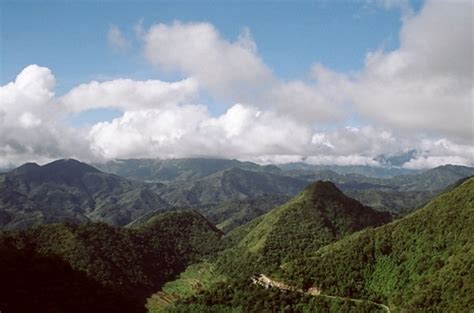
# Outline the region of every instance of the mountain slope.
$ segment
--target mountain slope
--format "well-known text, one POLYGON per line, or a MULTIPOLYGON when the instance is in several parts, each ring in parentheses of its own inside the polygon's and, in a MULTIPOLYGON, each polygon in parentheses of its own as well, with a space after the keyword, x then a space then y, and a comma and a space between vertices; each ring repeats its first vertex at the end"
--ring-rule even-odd
POLYGON ((234 167, 252 171, 276 173, 282 172, 279 168, 274 166, 261 166, 251 162, 243 162, 236 160, 205 158, 184 158, 182 159, 128 159, 111 161, 101 164, 94 165, 106 172, 116 174, 127 178, 144 181, 151 181, 170 182, 195 180, 234 167))
POLYGON ((57 256, 68 263, 75 270, 86 274, 90 278, 107 288, 112 288, 130 296, 134 301, 143 304, 147 295, 157 290, 166 282, 185 269, 186 266, 217 249, 221 233, 208 221, 198 213, 191 211, 176 211, 157 215, 147 221, 144 225, 131 229, 113 227, 103 223, 93 223, 81 225, 71 224, 58 224, 44 225, 24 231, 3 232, 0 238, 22 251, 30 250, 39 255, 46 256, 57 256))
POLYGON ((312 257, 289 263, 285 267, 286 272, 304 287, 317 286, 325 293, 346 297, 363 298, 387 303, 393 312, 467 312, 474 302, 474 241, 472 235, 474 228, 474 177, 452 190, 436 198, 423 208, 400 220, 376 229, 365 230, 319 250, 312 257))
POLYGON ((313 171, 311 170, 296 170, 286 171, 285 173, 292 176, 309 181, 322 180, 329 180, 335 183, 344 193, 373 208, 382 211, 387 211, 395 213, 407 213, 425 204, 435 196, 441 192, 446 188, 460 179, 474 175, 474 168, 462 166, 449 165, 445 165, 415 174, 395 176, 390 178, 381 178, 369 177, 354 173, 340 174, 330 170, 313 171))
MULTIPOLYGON (((258 306, 261 312, 270 312, 281 311, 289 303, 297 301, 305 301, 304 306, 308 310, 304 311, 302 305, 298 311, 292 306, 285 309, 297 312, 306 312, 317 306, 310 298, 298 294, 292 295, 271 291, 265 292, 263 288, 252 285, 251 278, 256 273, 264 273, 278 277, 281 273, 281 264, 307 255, 317 249, 365 227, 377 226, 389 222, 391 218, 389 214, 375 211, 346 196, 331 182, 318 181, 310 185, 297 196, 288 202, 232 231, 223 238, 223 245, 229 247, 212 260, 217 275, 221 275, 219 280, 224 283, 217 282, 195 297, 181 300, 174 310, 165 299, 166 294, 155 294, 149 302, 150 311, 155 312, 168 305, 169 312, 192 312, 230 310, 234 309, 239 313, 239 308, 249 312, 256 302, 266 301, 266 307, 262 302, 258 306), (193 303, 199 303, 200 306, 193 307, 193 303)), ((183 279, 176 282, 185 291, 193 288, 183 279)), ((189 292, 178 295, 174 294, 174 298, 189 297, 189 292)), ((324 300, 325 305, 329 305, 331 301, 324 300)), ((355 305, 347 304, 351 310, 355 305)))
POLYGON ((235 200, 243 200, 256 197, 265 194, 294 195, 305 187, 309 183, 300 179, 268 173, 249 171, 234 167, 194 181, 179 183, 173 183, 159 190, 159 195, 170 203, 176 206, 192 206, 208 204, 213 204, 235 200))
POLYGON ((0 276, 2 280, 0 287, 0 308, 6 312, 37 312, 41 313, 54 312, 84 313, 91 312, 143 312, 142 308, 130 299, 122 292, 114 288, 104 286, 89 277, 83 272, 72 269, 70 265, 59 257, 40 255, 30 249, 17 249, 0 238, 0 276))
POLYGON ((115 225, 124 225, 148 211, 169 208, 168 203, 159 197, 154 190, 157 186, 127 180, 118 176, 103 173, 93 167, 78 161, 69 159, 67 160, 59 160, 42 166, 32 163, 26 164, 6 174, 0 185, 0 226, 6 229, 26 227, 32 225, 62 221, 85 222, 89 220, 96 221, 103 221, 115 225))
POLYGON ((265 259, 275 265, 287 258, 295 258, 338 239, 346 235, 369 226, 378 226, 391 220, 389 214, 375 211, 346 196, 331 182, 318 181, 310 185, 296 197, 287 203, 267 213, 260 223, 254 227, 240 243, 240 247, 245 247, 248 251, 261 253, 265 259))

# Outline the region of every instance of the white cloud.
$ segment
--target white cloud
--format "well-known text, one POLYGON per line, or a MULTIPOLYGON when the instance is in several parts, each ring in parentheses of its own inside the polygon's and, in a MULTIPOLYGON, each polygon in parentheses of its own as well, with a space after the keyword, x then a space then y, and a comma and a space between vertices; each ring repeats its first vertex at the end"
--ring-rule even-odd
POLYGON ((82 84, 74 88, 61 98, 61 102, 65 105, 67 110, 75 112, 79 112, 95 108, 115 108, 125 110, 131 110, 147 108, 154 108, 178 104, 184 104, 196 99, 198 94, 198 87, 197 82, 193 79, 189 78, 184 80, 170 83, 157 80, 137 81, 126 79, 120 79, 102 82, 93 81, 86 84, 82 84))
POLYGON ((107 39, 108 43, 115 51, 120 52, 126 51, 130 49, 131 47, 131 43, 124 36, 119 28, 115 25, 110 25, 107 35, 107 39))
POLYGON ((473 117, 473 41, 472 1, 428 1, 419 14, 408 19, 404 23, 400 33, 400 48, 390 52, 377 51, 368 53, 364 70, 349 83, 344 88, 361 114, 378 124, 411 131, 418 131, 438 136, 446 136, 457 140, 474 141, 473 117))
POLYGON ((179 71, 186 75, 194 77, 206 88, 220 96, 229 96, 235 99, 242 93, 248 93, 257 92, 273 81, 273 76, 270 70, 255 53, 255 44, 247 31, 242 34, 236 42, 229 42, 221 38, 217 30, 209 23, 184 23, 176 22, 170 25, 162 24, 153 25, 145 36, 145 55, 151 62, 159 68, 170 71, 179 71))
POLYGON ((195 78, 201 86, 219 99, 232 103, 250 103, 263 109, 289 115, 307 122, 330 122, 341 119, 344 113, 340 104, 321 86, 314 85, 301 81, 284 82, 273 74, 269 67, 261 59, 257 53, 257 46, 250 33, 249 28, 244 28, 236 41, 232 42, 223 39, 213 25, 206 23, 186 23, 176 22, 170 25, 164 24, 153 25, 144 37, 144 53, 148 60, 159 69, 170 71, 177 71, 187 76, 195 78))
POLYGON ((165 109, 153 109, 130 112, 126 112, 123 117, 95 125, 90 132, 90 137, 94 150, 107 158, 118 157, 135 157, 140 156, 163 157, 215 156, 226 157, 249 158, 257 157, 261 154, 269 154, 300 153, 311 139, 311 130, 306 126, 302 126, 287 118, 282 117, 270 112, 261 112, 254 108, 236 104, 229 109, 226 113, 216 118, 212 117, 204 106, 193 105, 169 107, 165 109))
POLYGON ((0 167, 4 167, 34 160, 49 160, 68 156, 89 159, 87 145, 81 138, 81 134, 74 131, 62 123, 62 119, 65 113, 61 109, 54 95, 55 78, 49 69, 35 65, 29 65, 17 76, 15 81, 0 87, 0 167))
MULTIPOLYGON (((75 157, 87 160, 106 158, 157 157, 216 157, 235 158, 266 163, 276 162, 303 161, 315 164, 353 164, 376 165, 375 157, 381 154, 394 155, 416 149, 415 157, 403 166, 410 168, 425 168, 448 163, 474 165, 472 55, 472 35, 471 2, 428 2, 419 14, 404 19, 400 37, 400 48, 390 52, 374 51, 368 54, 364 68, 358 73, 341 74, 316 63, 311 70, 313 81, 285 81, 275 76, 257 54, 257 46, 248 29, 244 28, 235 42, 225 40, 212 25, 205 23, 190 23, 156 24, 146 31, 137 26, 144 43, 145 56, 160 69, 179 71, 187 78, 174 82, 165 82, 157 80, 138 81, 121 79, 99 82, 94 81, 74 87, 61 98, 54 95, 55 78, 49 69, 33 65, 24 69, 14 81, 0 88, 0 166, 32 160, 42 161, 62 157, 75 157), (112 108, 122 110, 124 115, 109 122, 102 122, 85 129, 73 130, 63 122, 72 115, 95 108, 112 108), (204 91, 232 105, 221 116, 213 116, 205 105, 201 105, 199 96, 204 91), (344 118, 353 114, 362 127, 344 127, 344 118)), ((125 40, 117 28, 118 37, 125 40)))

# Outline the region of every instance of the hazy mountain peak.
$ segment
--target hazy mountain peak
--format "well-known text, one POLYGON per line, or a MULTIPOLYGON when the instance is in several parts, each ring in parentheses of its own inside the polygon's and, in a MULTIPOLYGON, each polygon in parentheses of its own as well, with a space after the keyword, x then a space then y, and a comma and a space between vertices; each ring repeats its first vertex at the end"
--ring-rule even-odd
POLYGON ((66 172, 72 174, 87 173, 92 172, 99 173, 100 171, 94 167, 87 164, 74 159, 60 159, 47 164, 41 167, 46 170, 66 172))
POLYGON ((320 180, 310 184, 304 189, 301 194, 305 198, 309 198, 314 199, 312 198, 343 196, 345 196, 336 186, 333 182, 329 181, 324 181, 320 180))

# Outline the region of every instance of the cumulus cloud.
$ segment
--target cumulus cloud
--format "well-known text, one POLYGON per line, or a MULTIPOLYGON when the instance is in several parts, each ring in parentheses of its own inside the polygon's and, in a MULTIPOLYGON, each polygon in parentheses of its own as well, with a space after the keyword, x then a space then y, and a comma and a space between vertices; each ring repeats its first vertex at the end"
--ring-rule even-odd
POLYGON ((123 52, 129 50, 131 47, 131 43, 124 36, 119 28, 115 25, 110 25, 107 35, 107 39, 108 43, 115 51, 119 52, 123 52))
POLYGON ((102 108, 115 108, 123 110, 133 110, 147 108, 155 108, 178 104, 184 104, 196 99, 198 94, 199 89, 197 83, 194 79, 189 78, 181 81, 173 82, 165 82, 157 80, 137 81, 126 79, 120 79, 101 82, 93 81, 86 84, 82 84, 74 88, 61 98, 61 101, 67 110, 74 112, 81 112, 89 109, 102 108))
POLYGON ((17 76, 15 81, 0 87, 0 168, 33 160, 48 160, 68 156, 73 156, 88 159, 87 144, 80 139, 80 135, 62 123, 62 117, 64 113, 61 109, 54 95, 55 78, 49 69, 35 65, 29 65, 17 76))
POLYGON ((248 159, 255 158, 262 154, 283 154, 287 153, 298 154, 305 150, 305 145, 311 141, 311 129, 306 126, 302 126, 287 118, 278 116, 271 112, 262 112, 254 108, 239 104, 235 104, 226 113, 218 117, 212 117, 205 106, 194 105, 169 107, 165 109, 155 109, 126 112, 123 117, 117 118, 110 122, 99 123, 91 129, 90 137, 94 151, 99 153, 108 158, 115 157, 135 157, 139 156, 158 157, 182 157, 197 156, 234 157, 248 159))
MULTIPOLYGON (((400 47, 393 51, 373 51, 367 55, 364 68, 359 73, 338 73, 318 63, 310 69, 311 81, 285 81, 277 77, 258 55, 258 49, 249 29, 243 28, 235 42, 224 39, 212 25, 207 23, 187 23, 157 24, 146 30, 139 24, 137 31, 144 44, 145 57, 158 69, 182 73, 185 78, 174 82, 155 80, 140 81, 121 79, 100 82, 92 81, 73 88, 63 96, 57 97, 54 92, 55 78, 49 69, 33 65, 26 67, 13 82, 0 87, 0 167, 32 160, 43 161, 63 157, 76 157, 87 161, 113 158, 224 157, 267 163, 277 163, 303 161, 314 164, 363 165, 380 165, 376 157, 382 154, 389 156, 417 150, 404 166, 408 168, 427 168, 449 163, 474 166, 472 55, 472 2, 454 2, 428 1, 418 14, 405 17, 400 34, 400 47), (110 108, 122 111, 123 116, 80 129, 73 129, 64 122, 72 115, 97 108, 110 108), (222 115, 213 115, 200 97, 203 92, 231 104, 222 115), (362 126, 346 127, 348 115, 362 126)), ((127 44, 119 29, 112 26, 109 35, 118 46, 127 44)), ((391 1, 387 1, 386 6, 396 5, 391 1)))
POLYGON ((176 22, 170 25, 164 24, 153 25, 145 36, 145 44, 144 48, 146 57, 157 67, 170 71, 179 71, 186 75, 194 77, 206 88, 219 95, 230 96, 235 99, 242 93, 252 93, 253 90, 258 91, 274 79, 270 69, 266 66, 256 54, 256 46, 248 31, 244 31, 236 42, 229 42, 223 39, 213 25, 206 23, 184 23, 176 22))
POLYGON ((244 28, 236 41, 231 42, 222 38, 214 26, 208 23, 186 23, 176 22, 170 25, 164 24, 153 25, 144 36, 144 53, 148 60, 159 69, 170 71, 177 71, 187 76, 195 78, 201 86, 219 99, 224 99, 231 103, 248 103, 266 110, 273 110, 305 121, 320 122, 331 122, 340 119, 345 115, 339 102, 328 96, 323 87, 301 81, 295 81, 285 82, 274 75, 271 70, 258 55, 257 46, 248 28, 244 28))
MULTIPOLYGON (((98 160, 114 158, 224 157, 267 163, 277 163, 293 161, 303 161, 314 164, 365 165, 380 165, 373 157, 382 154, 389 155, 416 149, 418 153, 405 166, 411 168, 423 168, 448 163, 474 165, 474 149, 472 145, 456 143, 447 139, 436 139, 395 133, 385 128, 368 126, 336 128, 332 130, 314 131, 310 123, 304 123, 290 116, 248 104, 235 104, 220 116, 212 116, 205 105, 187 104, 188 96, 192 98, 195 91, 192 81, 181 81, 176 83, 124 81, 120 80, 100 83, 93 82, 74 88, 63 97, 57 98, 54 94, 55 78, 48 68, 31 65, 24 69, 14 81, 0 88, 2 103, 0 107, 0 167, 31 161, 43 162, 62 157, 74 157, 86 160, 98 160), (111 121, 100 122, 86 129, 73 129, 64 123, 66 116, 92 108, 107 107, 124 109, 124 115, 111 121), (180 100, 174 99, 174 90, 190 91, 180 100)), ((321 69, 320 80, 332 77, 332 72, 321 69)))
POLYGON ((473 88, 472 77, 473 36, 472 1, 428 1, 419 14, 408 19, 404 23, 400 33, 400 48, 391 52, 375 51, 367 55, 364 70, 348 84, 342 86, 361 114, 375 123, 409 131, 419 131, 439 136, 446 136, 457 140, 472 141, 474 136, 473 115, 473 88))

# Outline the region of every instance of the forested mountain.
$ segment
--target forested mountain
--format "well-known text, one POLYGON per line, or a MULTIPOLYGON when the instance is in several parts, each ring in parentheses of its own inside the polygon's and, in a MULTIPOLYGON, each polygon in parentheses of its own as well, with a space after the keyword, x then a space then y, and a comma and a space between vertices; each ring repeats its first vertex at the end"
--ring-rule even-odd
MULTIPOLYGON (((82 273, 78 285, 89 284, 107 289, 114 290, 142 309, 147 295, 157 290, 167 281, 171 279, 192 262, 196 261, 202 256, 216 251, 221 233, 212 224, 199 214, 191 211, 180 211, 160 214, 150 219, 144 224, 132 229, 114 227, 103 223, 73 224, 56 224, 44 225, 21 231, 3 232, 0 237, 6 248, 16 255, 14 259, 24 260, 30 254, 44 261, 44 268, 32 268, 32 277, 25 277, 25 285, 18 284, 18 290, 9 291, 15 295, 17 300, 22 292, 30 293, 36 299, 35 291, 26 287, 28 281, 35 285, 37 276, 52 274, 57 279, 63 268, 67 274, 65 278, 77 272, 82 273), (66 263, 55 272, 53 265, 61 262, 66 263), (73 269, 65 268, 69 266, 73 269)), ((62 309, 69 312, 69 305, 81 305, 80 299, 74 297, 69 303, 63 299, 50 299, 55 306, 67 306, 62 309)), ((2 285, 15 286, 14 280, 18 278, 10 274, 6 276, 9 280, 2 276, 2 285)), ((47 280, 42 288, 58 288, 68 283, 55 284, 55 280, 47 280)), ((0 254, 0 263, 12 264, 12 255, 0 254)), ((3 292, 0 296, 0 303, 5 304, 2 308, 12 305, 13 299, 5 299, 3 292)), ((22 268, 11 265, 13 271, 19 272, 22 268)), ((77 286, 72 285, 74 293, 77 286)), ((84 296, 89 295, 83 291, 84 296)))
POLYGON ((377 178, 354 174, 339 174, 330 170, 314 171, 310 168, 305 170, 282 170, 274 166, 262 166, 252 163, 233 160, 211 159, 139 160, 112 161, 106 164, 112 168, 119 165, 120 171, 138 174, 141 167, 148 175, 169 179, 168 183, 152 182, 141 182, 102 172, 94 167, 75 160, 68 159, 56 161, 42 166, 32 163, 28 163, 0 176, 0 228, 7 229, 23 228, 33 225, 65 221, 84 223, 88 221, 103 221, 112 225, 124 226, 153 212, 168 210, 174 207, 196 209, 227 231, 241 225, 281 204, 300 191, 311 182, 322 179, 331 181, 347 194, 365 204, 378 210, 405 214, 424 204, 445 188, 459 179, 474 174, 474 168, 446 165, 414 175, 404 175, 391 178, 377 178))
POLYGON ((172 183, 161 189, 159 193, 161 197, 176 206, 188 206, 220 203, 235 200, 243 200, 259 196, 265 194, 274 194, 292 196, 302 190, 309 183, 301 179, 269 173, 249 171, 234 167, 232 168, 222 171, 216 173, 194 181, 179 183, 172 183))
POLYGON ((441 192, 447 187, 460 179, 474 175, 474 168, 450 165, 446 165, 415 174, 395 176, 391 178, 374 178, 352 173, 342 175, 330 170, 316 171, 303 171, 299 170, 286 172, 286 174, 309 181, 314 181, 320 179, 329 180, 333 182, 342 190, 347 194, 365 204, 381 211, 388 211, 396 213, 404 213, 409 212, 425 204, 435 196, 441 192))
POLYGON ((331 182, 319 181, 310 185, 297 196, 285 204, 267 213, 259 223, 252 228, 238 245, 253 253, 260 253, 265 260, 277 265, 285 259, 299 257, 310 251, 339 239, 346 235, 369 226, 378 226, 390 221, 390 214, 375 211, 346 196, 331 182))
POLYGON ((324 293, 353 298, 364 298, 386 303, 396 312, 469 312, 474 302, 474 242, 472 234, 474 230, 474 177, 452 190, 436 198, 423 208, 404 218, 376 229, 368 229, 348 237, 332 245, 327 246, 314 253, 310 258, 305 258, 285 265, 286 272, 304 287, 318 286, 324 293))
POLYGON ((159 197, 154 190, 160 186, 131 181, 118 176, 104 173, 89 165, 72 159, 60 160, 41 166, 34 163, 28 163, 5 174, 4 179, 0 183, 0 226, 6 229, 26 227, 32 225, 68 220, 73 222, 102 221, 115 225, 125 225, 146 212, 152 210, 169 208, 168 203, 159 197))
POLYGON ((243 162, 236 160, 204 158, 185 158, 183 159, 133 159, 115 160, 104 163, 98 163, 93 165, 106 172, 111 173, 132 179, 143 181, 152 181, 167 182, 196 180, 215 173, 234 167, 253 171, 273 173, 278 173, 282 171, 276 166, 261 166, 251 162, 243 162))
POLYGON ((378 226, 391 221, 389 213, 375 211, 346 196, 331 182, 318 181, 309 186, 297 196, 288 202, 272 210, 266 214, 233 231, 224 238, 223 245, 229 247, 213 260, 218 273, 224 276, 226 286, 230 283, 233 287, 229 289, 218 284, 210 289, 209 293, 204 296, 223 300, 216 293, 225 292, 230 298, 254 289, 250 285, 250 277, 255 273, 263 272, 279 275, 281 264, 305 256, 310 252, 364 228, 378 226), (244 287, 247 291, 239 290, 244 287))
MULTIPOLYGON (((271 312, 279 311, 304 312, 469 312, 474 302, 474 275, 472 270, 474 265, 474 244, 471 234, 474 229, 474 177, 461 183, 453 189, 439 196, 423 208, 397 221, 374 228, 369 227, 328 244, 300 246, 305 253, 296 253, 300 257, 292 258, 295 252, 293 246, 289 246, 291 253, 284 255, 285 261, 279 266, 263 266, 248 254, 241 253, 247 249, 262 254, 269 242, 268 229, 275 227, 276 219, 264 222, 271 212, 228 234, 232 247, 218 257, 216 263, 228 279, 219 279, 211 286, 202 291, 178 300, 174 305, 150 307, 150 312, 271 312), (274 279, 269 290, 252 282, 249 278, 257 279, 255 273, 265 273, 274 279), (252 235, 263 223, 268 225, 252 235)), ((281 232, 280 242, 284 242, 283 246, 274 246, 272 250, 275 254, 266 254, 266 259, 281 260, 281 251, 292 236, 285 237, 286 232, 281 232)), ((324 188, 325 197, 332 194, 324 188)), ((289 221, 287 229, 294 229, 289 221)), ((312 237, 307 234, 301 239, 312 237)), ((185 285, 185 280, 178 283, 185 285)))
POLYGON ((343 166, 339 165, 315 165, 309 164, 302 162, 280 164, 277 166, 286 172, 314 172, 327 171, 327 170, 335 172, 341 175, 350 174, 356 174, 369 177, 376 178, 389 178, 400 175, 409 174, 415 174, 419 172, 418 170, 414 170, 397 167, 385 166, 379 166, 379 167, 364 165, 347 165, 343 166))
POLYGON ((217 225, 217 227, 225 232, 229 232, 237 227, 245 224, 290 200, 290 196, 279 194, 261 194, 248 199, 240 200, 233 200, 215 204, 205 205, 199 208, 199 211, 206 216, 209 220, 217 225))
POLYGON ((0 307, 2 311, 15 313, 32 312, 46 313, 55 312, 85 313, 94 312, 118 313, 123 312, 144 312, 141 304, 128 297, 121 289, 105 286, 91 278, 84 272, 72 268, 70 264, 65 261, 60 257, 53 255, 42 255, 29 248, 18 249, 0 238, 0 275, 2 279, 0 286, 0 307))

